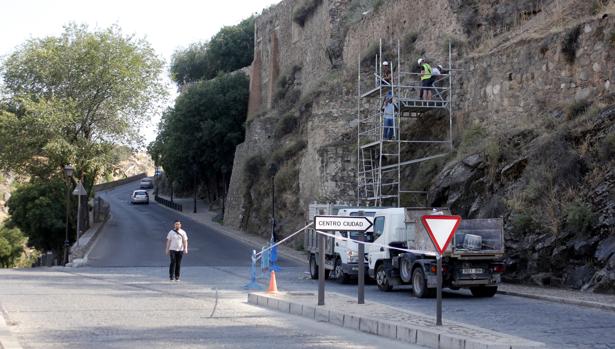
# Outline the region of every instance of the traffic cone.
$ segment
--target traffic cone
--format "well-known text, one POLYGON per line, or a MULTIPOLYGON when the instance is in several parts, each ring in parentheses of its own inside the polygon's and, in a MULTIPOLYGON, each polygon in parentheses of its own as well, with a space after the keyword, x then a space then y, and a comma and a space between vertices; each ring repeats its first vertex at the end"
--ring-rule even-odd
POLYGON ((267 291, 267 293, 278 293, 277 284, 276 282, 275 271, 272 270, 271 273, 269 287, 267 291))

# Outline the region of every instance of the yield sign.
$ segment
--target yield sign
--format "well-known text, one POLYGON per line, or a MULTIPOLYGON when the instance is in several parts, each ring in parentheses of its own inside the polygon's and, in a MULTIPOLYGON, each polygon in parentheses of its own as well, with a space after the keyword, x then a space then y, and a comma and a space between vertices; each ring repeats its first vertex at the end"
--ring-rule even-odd
POLYGON ((429 235, 440 255, 445 251, 461 221, 461 216, 429 215, 421 216, 421 220, 429 235))

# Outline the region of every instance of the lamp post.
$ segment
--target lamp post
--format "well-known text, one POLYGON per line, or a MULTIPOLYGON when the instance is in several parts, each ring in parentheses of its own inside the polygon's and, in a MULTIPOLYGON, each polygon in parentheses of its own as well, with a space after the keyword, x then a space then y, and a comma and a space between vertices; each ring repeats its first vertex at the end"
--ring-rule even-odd
POLYGON ((63 170, 67 180, 66 193, 66 213, 65 230, 64 253, 64 259, 63 257, 64 264, 68 263, 68 252, 69 242, 68 238, 69 230, 69 212, 70 190, 70 186, 69 182, 73 175, 74 168, 69 164, 65 166, 63 170))
POLYGON ((193 190, 194 192, 193 197, 194 195, 193 202, 193 213, 197 213, 197 171, 198 169, 196 163, 193 163, 192 167, 193 175, 193 190))
POLYGON ((272 221, 272 231, 271 236, 272 242, 275 242, 276 238, 275 231, 276 227, 275 210, 275 176, 277 173, 278 169, 276 164, 272 163, 269 168, 269 172, 271 179, 272 195, 271 200, 272 198, 272 209, 271 213, 272 221))

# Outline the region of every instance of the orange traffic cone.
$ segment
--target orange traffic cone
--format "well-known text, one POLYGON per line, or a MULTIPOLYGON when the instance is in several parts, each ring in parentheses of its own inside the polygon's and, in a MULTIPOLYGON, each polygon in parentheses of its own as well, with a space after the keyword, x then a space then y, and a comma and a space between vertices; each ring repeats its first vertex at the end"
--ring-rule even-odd
POLYGON ((278 292, 275 274, 275 271, 272 270, 271 273, 269 287, 267 291, 267 293, 276 293, 278 292))

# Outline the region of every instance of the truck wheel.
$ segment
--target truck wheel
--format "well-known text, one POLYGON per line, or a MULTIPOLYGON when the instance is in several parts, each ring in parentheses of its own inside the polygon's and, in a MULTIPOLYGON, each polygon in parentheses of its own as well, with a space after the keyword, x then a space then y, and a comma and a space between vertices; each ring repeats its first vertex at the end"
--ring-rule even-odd
POLYGON ((332 275, 334 279, 338 282, 342 284, 345 284, 349 282, 350 278, 348 274, 343 272, 341 259, 337 258, 335 262, 335 265, 333 270, 332 271, 332 275))
POLYGON ((424 298, 433 297, 434 292, 435 290, 427 287, 426 278, 424 273, 421 267, 414 268, 412 275, 412 286, 414 295, 419 298, 424 298))
POLYGON ((381 291, 388 292, 392 290, 393 288, 389 283, 389 282, 385 269, 384 264, 380 264, 377 268, 376 273, 376 282, 378 287, 381 291))
POLYGON ((497 286, 479 286, 475 287, 471 287, 470 290, 473 296, 476 297, 493 297, 497 292, 497 286))
POLYGON ((318 279, 318 267, 316 263, 315 255, 311 254, 309 260, 309 267, 310 275, 311 279, 318 279))
POLYGON ((402 259, 400 263, 400 276, 403 282, 408 283, 412 282, 411 281, 411 275, 412 277, 411 267, 410 263, 406 260, 402 259))

